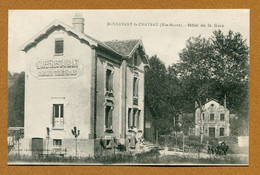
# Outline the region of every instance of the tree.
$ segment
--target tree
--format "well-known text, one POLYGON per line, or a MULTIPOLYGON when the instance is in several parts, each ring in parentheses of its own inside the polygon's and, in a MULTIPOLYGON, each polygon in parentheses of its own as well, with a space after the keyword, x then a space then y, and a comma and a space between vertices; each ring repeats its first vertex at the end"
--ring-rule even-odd
POLYGON ((180 62, 174 66, 178 73, 178 76, 181 82, 181 86, 182 94, 186 97, 191 97, 190 103, 194 104, 195 101, 200 108, 207 98, 212 97, 222 102, 226 96, 228 103, 228 107, 231 112, 239 113, 240 117, 244 117, 248 120, 248 82, 249 62, 248 53, 249 49, 242 37, 240 33, 234 33, 230 30, 227 35, 224 35, 222 31, 218 30, 213 32, 213 36, 209 39, 201 38, 201 36, 191 38, 187 41, 186 46, 179 54, 180 62))
POLYGON ((12 86, 8 87, 8 125, 9 127, 20 126, 20 127, 24 126, 24 96, 25 82, 24 84, 25 73, 23 72, 19 73, 15 73, 12 75, 9 71, 8 75, 8 79, 10 79, 15 82, 14 83, 12 86))
POLYGON ((80 134, 80 130, 77 130, 77 127, 73 126, 75 127, 71 130, 73 135, 74 135, 75 139, 75 143, 76 157, 77 155, 77 138, 80 134))
POLYGON ((150 68, 146 70, 145 85, 145 95, 147 103, 152 108, 156 111, 157 116, 158 117, 153 119, 153 124, 155 127, 155 129, 159 131, 159 134, 169 134, 173 129, 173 118, 177 116, 176 114, 177 114, 172 102, 174 101, 171 97, 175 87, 174 83, 170 83, 174 80, 169 79, 168 72, 166 68, 164 63, 155 55, 156 56, 152 56, 149 60, 150 66, 150 68))

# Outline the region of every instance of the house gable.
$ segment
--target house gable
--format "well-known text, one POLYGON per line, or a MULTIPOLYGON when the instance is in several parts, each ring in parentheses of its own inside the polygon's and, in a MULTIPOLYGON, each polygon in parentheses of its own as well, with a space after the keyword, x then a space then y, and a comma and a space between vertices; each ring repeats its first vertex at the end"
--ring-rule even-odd
POLYGON ((47 37, 53 32, 59 29, 61 29, 65 31, 74 36, 83 42, 86 42, 88 45, 93 46, 97 46, 98 44, 97 40, 92 39, 94 38, 89 37, 86 35, 77 31, 71 27, 57 20, 56 20, 53 22, 45 28, 35 36, 28 41, 20 48, 21 50, 26 52, 34 46, 38 44, 41 40, 47 37))

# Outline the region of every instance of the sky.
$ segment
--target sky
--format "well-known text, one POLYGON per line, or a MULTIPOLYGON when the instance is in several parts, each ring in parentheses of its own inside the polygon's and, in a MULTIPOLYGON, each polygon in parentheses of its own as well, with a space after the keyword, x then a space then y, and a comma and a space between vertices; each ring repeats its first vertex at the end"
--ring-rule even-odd
POLYGON ((244 39, 246 39, 249 46, 249 31, 250 24, 249 15, 250 11, 246 9, 230 9, 214 10, 210 9, 206 10, 189 10, 184 10, 9 10, 8 27, 8 69, 11 73, 24 71, 25 61, 25 53, 20 50, 21 46, 37 34, 56 19, 61 21, 72 27, 72 19, 76 13, 81 13, 85 21, 85 33, 101 41, 136 39, 142 39, 146 53, 150 57, 156 54, 167 66, 179 62, 179 53, 185 46, 186 41, 192 36, 196 37, 200 35, 207 38, 213 35, 213 31, 220 29, 226 34, 230 30, 241 33, 244 39))

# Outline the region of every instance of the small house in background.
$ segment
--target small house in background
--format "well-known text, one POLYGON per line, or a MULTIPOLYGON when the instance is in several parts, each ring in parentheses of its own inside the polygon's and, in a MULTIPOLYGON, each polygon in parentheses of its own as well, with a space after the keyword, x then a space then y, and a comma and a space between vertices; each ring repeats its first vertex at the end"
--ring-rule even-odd
POLYGON ((214 99, 211 99, 206 101, 206 102, 203 106, 195 108, 195 135, 198 136, 202 133, 204 136, 217 137, 225 136, 229 136, 230 131, 229 128, 230 124, 229 123, 229 111, 226 107, 226 103, 224 100, 224 106, 220 105, 218 101, 214 99))

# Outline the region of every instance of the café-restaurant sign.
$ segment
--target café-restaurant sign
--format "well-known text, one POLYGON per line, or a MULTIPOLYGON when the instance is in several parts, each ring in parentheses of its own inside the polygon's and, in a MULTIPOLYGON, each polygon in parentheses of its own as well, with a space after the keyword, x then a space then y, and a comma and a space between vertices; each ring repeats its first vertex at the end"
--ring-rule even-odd
POLYGON ((83 64, 77 59, 37 59, 31 66, 31 72, 33 76, 40 78, 74 78, 82 74, 83 72, 83 64))

